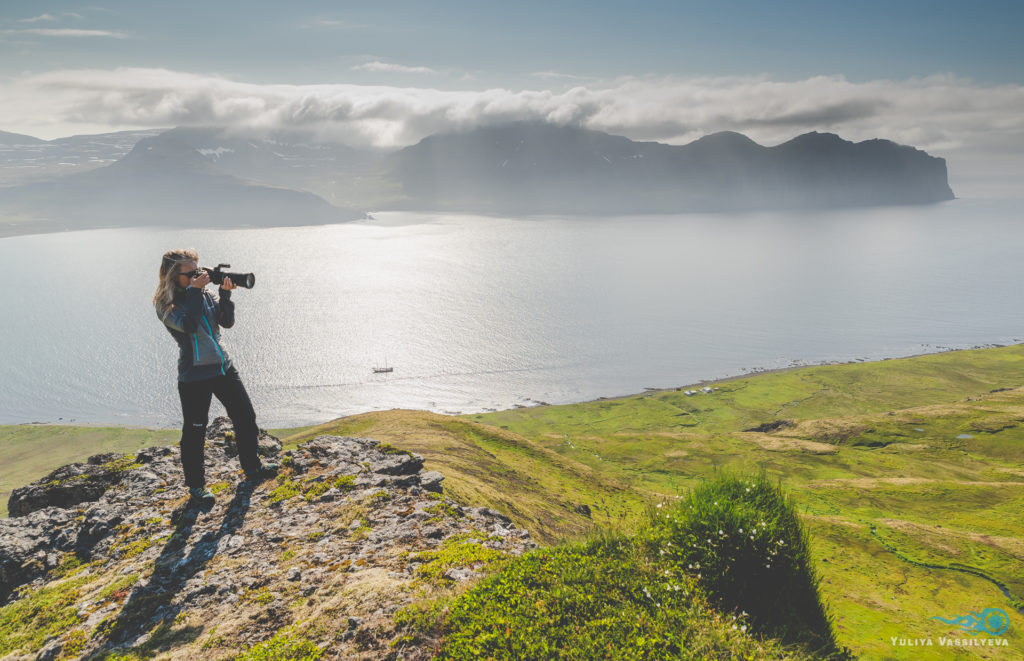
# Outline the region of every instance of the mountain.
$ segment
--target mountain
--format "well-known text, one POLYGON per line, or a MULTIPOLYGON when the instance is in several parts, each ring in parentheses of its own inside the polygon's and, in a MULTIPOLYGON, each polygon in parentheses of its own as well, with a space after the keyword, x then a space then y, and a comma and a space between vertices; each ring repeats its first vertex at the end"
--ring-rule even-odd
POLYGON ((126 155, 110 165, 56 179, 0 189, 0 211, 34 219, 23 222, 26 228, 38 223, 46 229, 76 229, 100 226, 152 225, 206 226, 281 226, 338 222, 361 217, 364 213, 348 208, 339 208, 311 193, 278 186, 252 182, 224 172, 173 130, 139 140, 126 155))
POLYGON ((385 153, 379 150, 355 148, 332 141, 318 140, 308 132, 279 130, 265 131, 219 127, 192 128, 180 127, 163 134, 196 150, 219 172, 236 176, 249 181, 289 187, 314 193, 333 204, 366 208, 374 206, 372 177, 385 153))
POLYGON ((393 152, 349 147, 306 132, 215 127, 125 132, 42 141, 14 134, 0 134, 0 214, 4 233, 117 225, 271 226, 328 223, 362 217, 367 209, 446 210, 511 214, 531 213, 610 214, 805 209, 929 203, 952 199, 944 160, 883 139, 854 143, 828 133, 809 133, 773 147, 763 146, 736 132, 718 132, 682 146, 637 141, 592 130, 535 122, 518 122, 430 136, 413 145, 393 152))
POLYGON ((31 136, 26 135, 0 131, 0 146, 17 145, 32 145, 45 144, 45 141, 31 136))
POLYGON ((11 186, 40 181, 50 181, 72 173, 82 172, 108 165, 125 156, 139 140, 160 134, 164 130, 152 129, 89 135, 80 135, 46 141, 28 136, 0 132, 0 186, 11 186))
POLYGON ((581 128, 526 122, 479 128, 468 132, 431 136, 390 156, 387 166, 407 197, 402 203, 406 207, 522 213, 607 213, 717 211, 840 207, 927 203, 953 199, 943 159, 883 139, 852 143, 832 134, 808 133, 775 147, 764 147, 738 133, 716 133, 681 147, 633 140, 581 128))

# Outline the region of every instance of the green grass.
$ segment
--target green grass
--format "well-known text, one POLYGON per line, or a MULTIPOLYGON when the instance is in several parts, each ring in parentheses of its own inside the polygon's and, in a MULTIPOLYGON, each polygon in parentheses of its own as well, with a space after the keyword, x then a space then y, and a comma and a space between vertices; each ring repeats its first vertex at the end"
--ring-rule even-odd
POLYGON ((0 655, 5 655, 20 649, 27 651, 38 650, 48 638, 67 631, 81 622, 76 603, 80 596, 80 589, 94 578, 86 576, 64 580, 24 594, 18 599, 0 609, 0 655))
MULTIPOLYGON (((718 471, 764 472, 770 479, 783 481, 810 533, 810 553, 820 573, 822 594, 834 616, 837 641, 868 658, 900 658, 888 638, 957 636, 956 630, 931 620, 931 616, 1001 608, 1010 613, 1009 644, 1024 648, 1024 617, 1014 610, 1024 592, 1024 414, 1024 347, 1015 346, 869 363, 798 369, 719 382, 712 393, 687 396, 681 391, 666 391, 576 405, 527 408, 465 417, 527 439, 640 492, 672 497, 718 471), (990 580, 957 569, 968 568, 1006 586, 1015 598, 1006 598, 990 580), (767 432, 747 431, 780 420, 780 427, 767 432)), ((999 657, 995 648, 980 650, 914 649, 915 658, 999 657)))
POLYGON ((570 537, 581 538, 599 526, 630 520, 644 510, 645 496, 579 462, 570 460, 522 436, 454 417, 418 411, 396 410, 363 414, 330 422, 281 439, 287 449, 322 434, 368 436, 395 447, 423 455, 425 470, 439 470, 446 476, 443 486, 446 493, 465 505, 494 507, 528 529, 539 543, 552 543, 570 537))
POLYGON ((589 541, 541 549, 504 563, 501 570, 442 608, 418 607, 405 610, 397 620, 413 631, 439 630, 445 637, 440 659, 742 659, 825 658, 836 654, 831 628, 819 601, 801 527, 780 489, 761 479, 720 478, 701 488, 679 505, 650 512, 635 538, 619 534, 601 536, 589 541), (728 566, 721 563, 718 551, 705 548, 693 554, 677 553, 694 546, 694 535, 702 537, 711 523, 738 538, 737 527, 762 525, 757 543, 734 546, 734 557, 728 566), (703 573, 686 568, 699 558, 708 563, 703 573), (779 635, 801 644, 784 646, 779 635), (789 542, 780 554, 778 541, 789 542), (775 565, 772 571, 762 569, 766 563, 775 565), (743 490, 750 483, 753 493, 743 490))
POLYGON ((235 657, 235 661, 315 661, 322 658, 323 652, 312 642, 289 631, 281 631, 271 639, 256 645, 235 657))
POLYGON ((777 636, 788 642, 808 643, 813 649, 836 650, 831 625, 820 600, 817 575, 813 567, 808 541, 791 500, 763 474, 756 477, 742 477, 720 474, 691 491, 680 501, 655 509, 652 524, 645 528, 642 538, 650 555, 657 555, 677 574, 692 575, 717 606, 726 611, 747 613, 755 630, 777 636))

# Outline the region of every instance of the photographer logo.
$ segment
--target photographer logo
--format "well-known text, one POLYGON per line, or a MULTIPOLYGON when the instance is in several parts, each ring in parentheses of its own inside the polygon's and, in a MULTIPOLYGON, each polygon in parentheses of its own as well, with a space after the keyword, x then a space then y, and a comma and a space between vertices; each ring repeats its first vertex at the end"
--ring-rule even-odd
POLYGON ((949 618, 934 615, 931 619, 959 627, 970 637, 953 638, 941 636, 937 638, 910 638, 890 637, 891 642, 894 647, 938 646, 943 647, 1001 647, 1009 645, 1008 640, 1000 637, 1009 630, 1009 616, 1004 610, 989 608, 979 613, 972 611, 965 615, 960 615, 949 618))

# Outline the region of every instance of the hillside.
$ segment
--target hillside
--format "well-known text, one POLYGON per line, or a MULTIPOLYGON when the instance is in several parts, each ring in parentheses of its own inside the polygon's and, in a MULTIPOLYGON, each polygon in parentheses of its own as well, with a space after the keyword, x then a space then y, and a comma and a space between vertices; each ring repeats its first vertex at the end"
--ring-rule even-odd
MULTIPOLYGON (((877 362, 802 368, 576 405, 537 407, 455 418, 411 410, 368 413, 294 431, 278 430, 285 448, 301 456, 301 443, 319 444, 318 437, 373 438, 384 445, 409 450, 423 457, 423 470, 444 474, 443 492, 452 508, 488 507, 508 518, 508 523, 545 546, 601 537, 597 533, 645 537, 650 503, 672 503, 689 488, 727 470, 750 474, 763 470, 791 494, 806 531, 822 600, 834 618, 836 641, 866 659, 1010 658, 1024 646, 1024 537, 1024 388, 1021 380, 1024 346, 1012 346, 877 362), (940 620, 991 610, 1006 613, 1008 629, 1000 635, 976 635, 940 620), (940 640, 990 640, 987 646, 948 648, 940 640), (932 639, 932 647, 910 647, 898 641, 932 639)), ((422 645, 436 639, 379 621, 377 640, 410 636, 422 645)), ((589 567, 608 561, 558 546, 546 556, 553 562, 564 556, 589 567)), ((46 427, 0 428, 0 454, 25 433, 39 434, 46 427)), ((206 644, 218 636, 185 619, 170 629, 192 627, 191 644, 206 644)), ((252 521, 266 526, 261 509, 277 485, 268 485, 253 498, 252 521)), ((279 512, 295 518, 313 506, 296 494, 279 512)), ((134 531, 125 541, 152 537, 169 526, 165 519, 134 531)), ((181 498, 174 467, 167 467, 170 509, 181 498)), ((319 510, 313 520, 325 526, 346 524, 319 510)), ((238 478, 227 476, 224 501, 238 478)), ((227 636, 224 644, 240 650, 244 645, 227 636)), ((519 564, 505 570, 512 581, 519 564)), ((295 481, 317 477, 318 468, 295 481)), ((273 584, 273 599, 283 595, 273 584)))

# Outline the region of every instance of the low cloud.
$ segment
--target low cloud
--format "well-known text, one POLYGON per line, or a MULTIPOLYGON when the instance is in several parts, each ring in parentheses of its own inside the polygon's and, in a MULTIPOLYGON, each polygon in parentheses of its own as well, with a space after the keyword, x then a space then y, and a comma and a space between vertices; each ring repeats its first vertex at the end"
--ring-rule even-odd
POLYGON ((351 69, 372 72, 389 72, 402 73, 425 74, 432 74, 437 73, 436 70, 423 66, 411 66, 389 63, 378 61, 374 61, 354 66, 351 69))
POLYGON ((309 21, 301 26, 305 28, 315 28, 335 30, 343 30, 365 28, 365 25, 349 22, 351 21, 323 18, 309 19, 309 21))
POLYGON ((533 77, 545 79, 556 79, 577 80, 581 81, 586 80, 592 80, 594 79, 581 76, 551 71, 544 71, 542 72, 534 72, 530 74, 533 77))
POLYGON ((34 23, 42 21, 54 21, 57 19, 55 17, 47 13, 31 18, 21 19, 17 22, 26 23, 34 23))
POLYGON ((3 33, 14 34, 20 34, 53 37, 99 37, 121 39, 129 39, 128 35, 124 33, 104 30, 78 29, 55 28, 53 29, 37 28, 13 30, 4 30, 3 33))
MULTIPOLYGON (((739 131, 768 146, 812 130, 833 132, 854 141, 880 137, 942 154, 950 150, 999 148, 1024 152, 1024 85, 981 85, 950 75, 895 81, 850 82, 841 76, 824 76, 795 81, 775 81, 765 77, 634 77, 583 83, 563 91, 491 89, 453 91, 414 87, 349 85, 257 85, 220 77, 163 70, 122 68, 113 70, 63 70, 22 77, 4 84, 6 101, 0 108, 0 128, 48 137, 103 130, 184 125, 232 125, 271 128, 306 128, 318 135, 360 145, 399 146, 413 143, 429 134, 515 120, 539 120, 580 126, 638 139, 682 144, 719 130, 739 131)), ((372 62, 362 66, 367 70, 426 73, 430 69, 372 62)))

